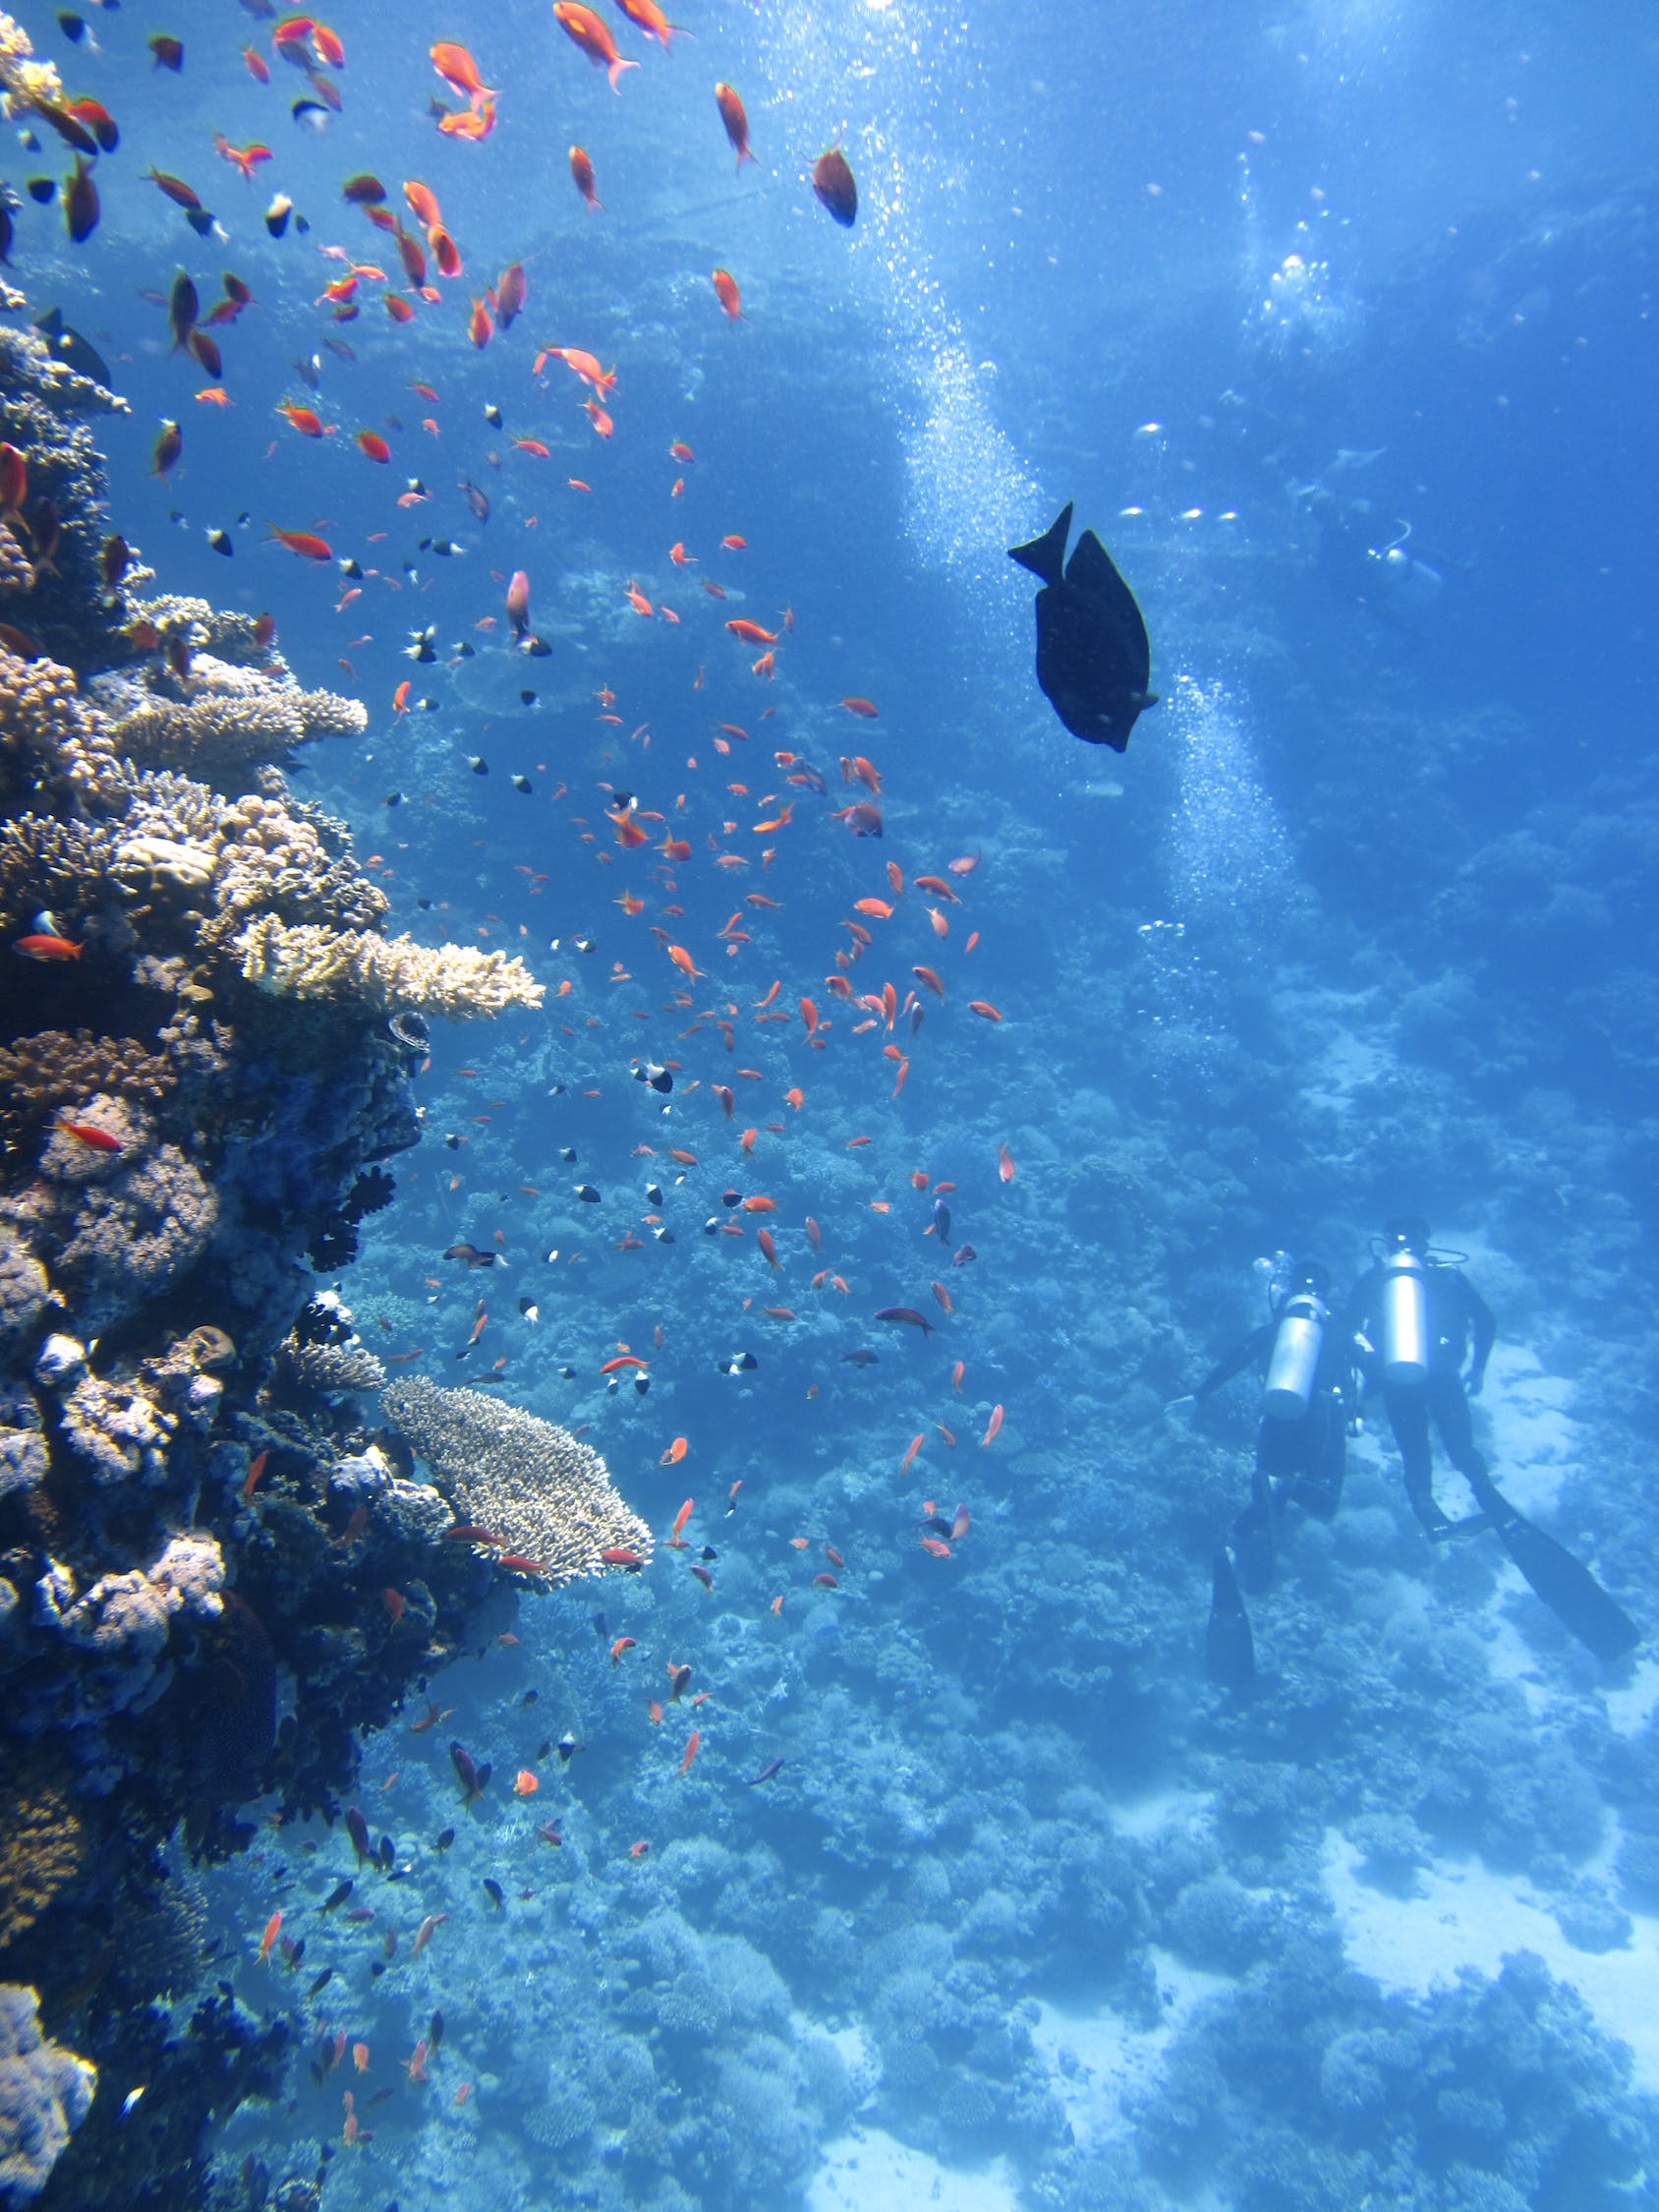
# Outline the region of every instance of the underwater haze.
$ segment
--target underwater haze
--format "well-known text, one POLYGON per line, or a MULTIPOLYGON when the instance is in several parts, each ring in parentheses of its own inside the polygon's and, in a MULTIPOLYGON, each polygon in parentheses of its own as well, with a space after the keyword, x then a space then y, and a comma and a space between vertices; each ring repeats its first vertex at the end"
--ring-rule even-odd
MULTIPOLYGON (((39 493, 0 482, 29 586, 0 582, 6 1162, 0 1194, 2 1761, 17 1775, 0 1903, 0 2208, 374 2212, 1607 2212, 1659 2203, 1659 1291, 1658 28, 1650 9, 1418 0, 681 0, 672 27, 648 0, 342 0, 326 22, 249 0, 94 0, 2 18, 13 329, 61 311, 60 357, 128 403, 75 432, 88 489, 55 580, 39 493), (114 748, 33 754, 9 721, 36 658, 65 667, 114 748), (176 1179, 203 1226, 161 1267, 118 1183, 142 1150, 176 1179), (1133 601, 1014 562, 1068 504, 1133 601), (177 710, 257 698, 340 695, 264 748, 177 710), (211 920, 204 888, 280 839, 316 860, 303 899, 273 864, 211 920), (101 1175, 130 1261, 87 1273, 86 1189, 101 1175), (1059 666, 1128 741, 1074 736, 1050 698, 1059 666), (1269 1407, 1297 1295, 1324 1363, 1269 1407), (137 1676, 112 1593, 159 1601, 137 1676), (107 1059, 43 1088, 45 1029, 107 1059), (437 964, 374 981, 404 932, 437 964), (128 841, 89 884, 89 824, 128 841)), ((37 488, 44 416, 5 355, 0 429, 37 488)))

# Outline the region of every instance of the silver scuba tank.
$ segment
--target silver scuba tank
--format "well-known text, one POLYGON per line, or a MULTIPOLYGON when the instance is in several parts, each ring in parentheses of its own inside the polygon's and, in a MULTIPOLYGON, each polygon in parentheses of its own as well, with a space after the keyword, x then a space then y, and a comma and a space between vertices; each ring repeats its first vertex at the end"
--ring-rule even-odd
POLYGON ((1324 1330, 1330 1318, 1328 1309, 1313 1292, 1301 1292, 1287 1300, 1282 1310, 1266 1377, 1264 1412, 1277 1420, 1297 1420, 1308 1412, 1318 1367, 1324 1330))
POLYGON ((1379 1315, 1379 1349, 1384 1381, 1400 1387, 1425 1384, 1430 1372, 1430 1343, 1425 1260, 1405 1249, 1390 1253, 1381 1263, 1382 1282, 1379 1315))

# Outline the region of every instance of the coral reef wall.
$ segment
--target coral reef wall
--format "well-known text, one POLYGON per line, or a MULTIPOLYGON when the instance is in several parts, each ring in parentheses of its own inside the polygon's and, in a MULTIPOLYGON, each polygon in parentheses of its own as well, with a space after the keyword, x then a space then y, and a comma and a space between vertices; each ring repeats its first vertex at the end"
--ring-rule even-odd
POLYGON ((137 1940, 175 1917, 161 1847, 182 1822, 196 1850, 221 1856, 246 1838, 234 1812, 257 1789, 331 1815, 355 1766, 356 1738, 452 1652, 500 1570, 442 1535, 457 1515, 358 1403, 387 1379, 335 1294, 315 1284, 354 1256, 357 1223, 393 1194, 387 1163, 417 1139, 409 1077, 424 1056, 426 1012, 457 1019, 542 999, 521 961, 380 936, 385 899, 356 863, 345 829, 290 792, 280 768, 298 746, 366 728, 361 706, 299 687, 272 646, 269 624, 166 595, 110 524, 91 421, 121 404, 63 365, 30 330, 0 328, 0 425, 11 495, 0 542, 0 1974, 23 1992, 5 2029, 0 2197, 24 2202, 85 2121, 48 2202, 190 2204, 202 2123, 268 2078, 287 2034, 210 1999, 180 2033, 151 2000, 190 1987, 194 1946, 137 1940), (92 2097, 93 2065, 149 2085, 142 2112, 124 2125, 92 2097), (40 2038, 29 1984, 51 2037, 66 2034, 86 2065, 40 2038))

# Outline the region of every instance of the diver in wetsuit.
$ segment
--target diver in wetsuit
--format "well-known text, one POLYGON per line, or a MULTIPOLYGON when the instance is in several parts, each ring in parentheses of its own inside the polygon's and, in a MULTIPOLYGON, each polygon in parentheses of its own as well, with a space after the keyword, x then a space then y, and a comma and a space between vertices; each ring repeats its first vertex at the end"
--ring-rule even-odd
POLYGON ((1352 1405, 1354 1364, 1349 1346, 1331 1319, 1329 1271, 1317 1259, 1296 1262, 1269 1319, 1224 1357, 1182 1404, 1204 1400, 1247 1368, 1255 1366, 1266 1380, 1257 1439, 1251 1499, 1233 1525, 1231 1544, 1245 1589, 1257 1595, 1271 1584, 1274 1560, 1273 1510, 1292 1501, 1318 1520, 1332 1520, 1340 1502, 1345 1463, 1345 1435, 1352 1405))
POLYGON ((1347 1320, 1365 1348, 1368 1374, 1379 1375, 1394 1433, 1402 1453, 1407 1498, 1433 1543, 1459 1533, 1492 1529, 1534 1593, 1580 1642, 1604 1660, 1622 1659, 1640 1642, 1640 1631, 1585 1565, 1522 1516, 1492 1483, 1485 1458, 1474 1443, 1467 1399, 1479 1393, 1495 1337, 1494 1315, 1453 1258, 1431 1253, 1429 1225, 1420 1216, 1399 1216, 1385 1227, 1381 1254, 1353 1290, 1347 1320), (1454 1466, 1465 1477, 1479 1510, 1454 1524, 1433 1498, 1431 1420, 1454 1466))
POLYGON ((1354 1400, 1355 1363, 1351 1341, 1333 1321, 1329 1306, 1330 1272, 1317 1260, 1298 1261, 1275 1300, 1272 1316, 1225 1357, 1188 1396, 1172 1402, 1169 1413, 1205 1399, 1248 1368, 1255 1366, 1266 1380, 1251 1495, 1215 1557, 1207 1655, 1210 1676, 1225 1687, 1239 1687, 1253 1675, 1253 1645, 1238 1584, 1254 1596, 1270 1588, 1274 1568, 1276 1512, 1291 1501, 1319 1520, 1332 1520, 1340 1502, 1345 1464, 1345 1439, 1354 1400))
POLYGON ((1497 1331, 1493 1312, 1455 1261, 1431 1253, 1429 1224, 1419 1216, 1401 1215, 1384 1226, 1382 1252, 1351 1293, 1347 1314, 1348 1330, 1367 1350, 1367 1375, 1379 1380, 1393 1432, 1401 1452, 1407 1499, 1432 1543, 1498 1524, 1486 1459, 1474 1442, 1467 1400, 1479 1394, 1497 1331), (1480 1511, 1454 1523, 1434 1498, 1431 1422, 1452 1464, 1468 1482, 1480 1511))

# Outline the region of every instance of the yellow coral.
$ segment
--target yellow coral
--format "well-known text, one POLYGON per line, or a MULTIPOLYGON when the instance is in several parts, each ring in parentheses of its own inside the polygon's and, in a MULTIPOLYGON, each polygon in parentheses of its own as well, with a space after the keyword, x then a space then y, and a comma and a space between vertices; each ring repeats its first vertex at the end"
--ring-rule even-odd
POLYGON ((37 110, 44 104, 61 104, 64 98, 63 86, 54 65, 34 59, 31 41, 20 25, 8 15, 0 14, 0 85, 4 95, 0 102, 7 114, 37 110))
POLYGON ((287 927, 268 915, 259 917, 234 941, 245 978, 272 995, 303 1000, 356 1001, 386 1015, 405 1010, 458 1020, 495 1014, 511 1006, 540 1008, 545 993, 518 958, 460 946, 423 947, 407 935, 388 940, 364 932, 336 932, 313 925, 287 927))
POLYGON ((0 1773, 0 1952, 34 1924, 81 1873, 88 1856, 89 1840, 82 1825, 68 1781, 68 1766, 50 1754, 9 1754, 0 1773))

